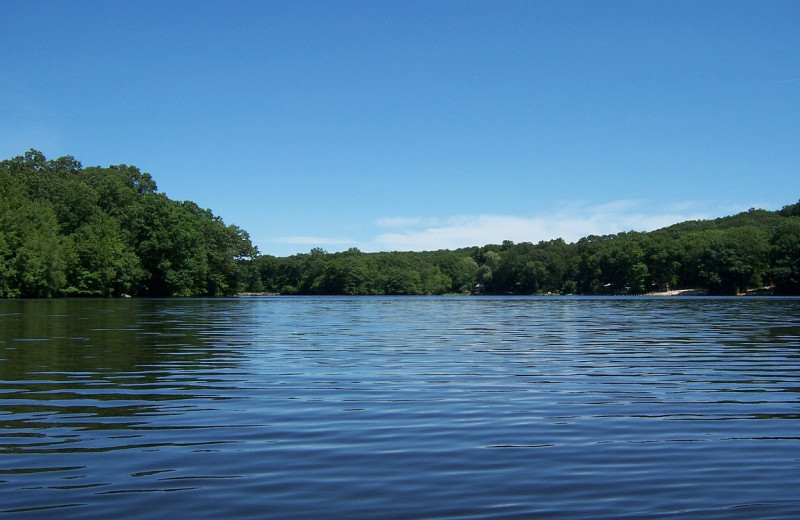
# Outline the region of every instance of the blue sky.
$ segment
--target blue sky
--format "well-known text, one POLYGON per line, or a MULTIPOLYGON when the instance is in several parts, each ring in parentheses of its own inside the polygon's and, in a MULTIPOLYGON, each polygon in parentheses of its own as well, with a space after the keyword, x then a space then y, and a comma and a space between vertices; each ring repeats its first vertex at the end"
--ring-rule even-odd
POLYGON ((192 200, 248 231, 262 253, 284 256, 320 247, 331 252, 356 247, 364 251, 421 250, 562 238, 572 242, 585 235, 654 229, 688 219, 717 217, 756 207, 774 210, 800 199, 800 2, 759 0, 516 1, 161 1, 1 0, 0 60, 6 73, 0 85, 0 158, 7 159, 34 147, 51 159, 70 154, 86 165, 130 164, 154 175, 160 190, 175 200, 192 200))

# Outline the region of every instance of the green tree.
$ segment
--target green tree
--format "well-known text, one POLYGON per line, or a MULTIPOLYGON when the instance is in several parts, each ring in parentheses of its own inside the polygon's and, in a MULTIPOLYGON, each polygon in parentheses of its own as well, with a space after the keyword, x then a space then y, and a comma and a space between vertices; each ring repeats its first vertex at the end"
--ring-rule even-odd
POLYGON ((783 295, 800 295, 800 218, 792 217, 781 224, 776 230, 770 241, 770 255, 772 266, 770 275, 775 285, 775 293, 783 295))
POLYGON ((16 256, 15 269, 18 279, 19 296, 28 297, 50 297, 58 295, 66 282, 66 251, 63 238, 59 235, 57 219, 51 207, 44 203, 36 201, 20 209, 19 245, 16 256))
POLYGON ((393 266, 388 269, 382 277, 383 294, 392 295, 410 295, 421 294, 422 290, 420 276, 418 272, 403 269, 399 267, 393 266))
POLYGON ((472 291, 477 281, 477 272, 479 267, 476 261, 472 257, 466 256, 461 258, 456 262, 454 271, 451 276, 453 291, 461 293, 468 293, 472 291))
POLYGON ((643 247, 644 251, 646 265, 648 266, 651 284, 651 288, 665 290, 667 287, 674 288, 678 287, 680 268, 681 270, 680 257, 680 249, 674 239, 663 235, 651 234, 645 242, 643 247))
POLYGON ((781 216, 789 217, 794 216, 800 216, 800 199, 798 202, 794 204, 785 206, 778 212, 781 216))
POLYGON ((207 294, 205 283, 207 276, 208 265, 204 249, 204 239, 193 215, 180 204, 161 194, 144 194, 138 204, 131 223, 137 255, 146 273, 140 292, 149 296, 194 296, 207 294))
POLYGON ((762 282, 762 274, 766 268, 766 260, 769 249, 767 234, 758 228, 749 226, 728 229, 716 232, 711 236, 698 261, 700 283, 714 294, 735 294, 750 287, 760 286, 762 282))
POLYGON ((453 282, 451 278, 441 272, 441 269, 435 265, 429 265, 422 268, 419 272, 421 283, 421 291, 423 294, 436 295, 447 293, 451 288, 453 282))
POLYGON ((196 204, 190 201, 186 201, 181 204, 195 219, 193 226, 198 229, 203 239, 203 258, 207 266, 205 270, 207 278, 205 282, 205 294, 212 296, 223 296, 235 294, 244 288, 243 271, 242 262, 251 259, 257 255, 257 249, 253 247, 247 232, 233 225, 226 225, 220 217, 214 215, 210 210, 201 208, 196 204))
POLYGON ((68 292, 81 295, 96 295, 109 296, 131 293, 144 274, 138 258, 132 248, 124 242, 117 221, 104 214, 99 214, 91 221, 83 225, 73 236, 73 249, 76 257, 68 276, 70 284, 68 292))
POLYGON ((369 269, 364 255, 354 247, 342 256, 340 261, 341 283, 342 294, 357 295, 371 294, 372 292, 370 281, 373 277, 369 273, 369 269))

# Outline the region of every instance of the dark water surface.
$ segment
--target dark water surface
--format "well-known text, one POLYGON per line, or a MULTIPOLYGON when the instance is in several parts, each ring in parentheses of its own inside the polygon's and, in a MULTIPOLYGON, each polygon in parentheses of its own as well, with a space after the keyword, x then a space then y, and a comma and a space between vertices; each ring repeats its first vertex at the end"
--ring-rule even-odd
POLYGON ((252 298, 209 300, 96 300, 0 301, 0 518, 220 518, 707 518, 732 519, 800 518, 800 300, 741 298, 252 298))

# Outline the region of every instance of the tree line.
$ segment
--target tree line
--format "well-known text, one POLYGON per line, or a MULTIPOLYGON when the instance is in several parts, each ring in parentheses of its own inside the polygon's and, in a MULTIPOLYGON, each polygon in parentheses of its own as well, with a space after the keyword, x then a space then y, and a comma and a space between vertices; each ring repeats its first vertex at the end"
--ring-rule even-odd
POLYGON ((505 241, 501 244, 452 250, 420 252, 363 253, 355 248, 339 253, 327 253, 320 249, 284 258, 262 255, 245 264, 248 291, 288 294, 434 294, 457 293, 510 294, 643 294, 649 292, 699 287, 714 295, 732 295, 748 289, 769 287, 775 294, 800 295, 800 202, 778 212, 753 209, 735 216, 705 221, 686 222, 648 233, 630 232, 599 236, 591 235, 570 244, 560 239, 534 243, 505 241))
POLYGON ((327 253, 320 249, 288 257, 259 256, 244 265, 248 291, 287 294, 340 294, 344 295, 477 293, 492 294, 641 294, 649 292, 699 287, 713 295, 731 295, 754 288, 767 288, 776 294, 800 295, 800 206, 799 202, 776 212, 754 209, 733 216, 710 220, 685 222, 652 232, 629 232, 600 236, 591 235, 569 244, 560 239, 534 243, 505 241, 501 244, 441 251, 364 253, 355 248, 339 253, 327 253))
POLYGON ((685 222, 651 232, 627 232, 600 236, 590 235, 570 244, 562 240, 498 244, 440 251, 364 253, 355 248, 332 254, 316 247, 307 253, 283 257, 259 255, 245 230, 224 223, 220 217, 190 201, 177 202, 158 192, 153 178, 132 166, 84 167, 71 156, 48 161, 39 151, 31 150, 24 155, 0 162, 0 297, 112 296, 125 294, 137 296, 226 296, 242 292, 322 295, 529 294, 638 294, 667 289, 700 288, 717 295, 735 294, 750 289, 767 287, 776 294, 800 295, 800 201, 775 212, 756 209, 720 219, 685 222))

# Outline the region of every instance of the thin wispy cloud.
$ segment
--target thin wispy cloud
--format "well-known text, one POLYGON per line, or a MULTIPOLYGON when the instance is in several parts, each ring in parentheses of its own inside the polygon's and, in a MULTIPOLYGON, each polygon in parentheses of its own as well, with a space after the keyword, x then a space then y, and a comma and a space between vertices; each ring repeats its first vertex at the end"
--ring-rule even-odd
POLYGON ((552 213, 524 216, 483 214, 479 215, 463 215, 442 219, 435 225, 414 225, 415 221, 424 223, 425 219, 408 218, 408 226, 397 230, 397 226, 403 219, 380 219, 377 224, 395 229, 378 235, 369 243, 360 245, 363 250, 372 251, 455 249, 477 245, 496 244, 506 240, 517 242, 535 242, 560 238, 571 243, 588 235, 612 234, 624 231, 650 231, 683 221, 710 218, 708 213, 697 209, 690 204, 686 204, 681 207, 647 208, 641 201, 621 200, 597 206, 583 207, 575 203, 569 204, 552 213))
POLYGON ((404 228, 424 226, 435 226, 441 223, 440 219, 433 218, 411 217, 395 217, 393 218, 382 218, 377 220, 376 223, 379 227, 386 228, 404 228))
POLYGON ((317 246, 328 245, 353 245, 357 240, 346 238, 327 237, 307 236, 288 236, 275 238, 271 241, 284 244, 305 245, 317 246))
POLYGON ((354 247, 366 252, 451 250, 466 247, 499 244, 506 240, 536 243, 560 238, 569 243, 590 235, 604 235, 630 231, 651 231, 685 221, 707 219, 745 211, 745 207, 710 207, 705 203, 693 201, 655 205, 650 202, 634 200, 619 200, 597 205, 587 205, 576 201, 560 203, 555 210, 528 215, 481 214, 444 217, 388 217, 375 219, 372 233, 358 239, 351 238, 303 235, 272 238, 269 243, 300 247, 305 250, 318 247, 331 251, 341 251, 354 247))
POLYGON ((794 77, 792 78, 777 79, 775 80, 763 81, 757 84, 762 86, 767 85, 779 85, 795 83, 800 81, 800 78, 794 77))

